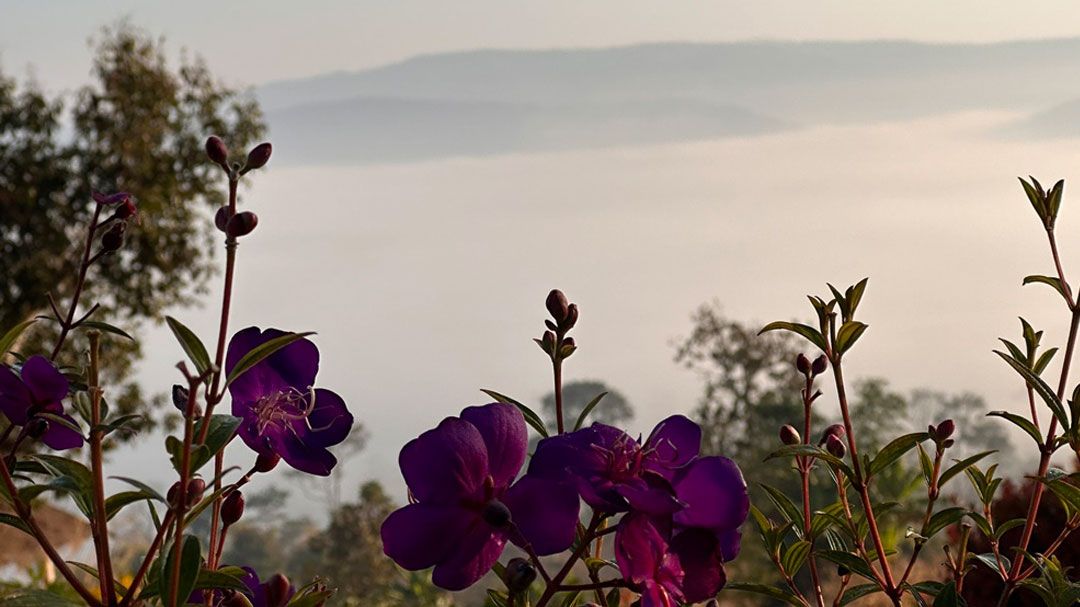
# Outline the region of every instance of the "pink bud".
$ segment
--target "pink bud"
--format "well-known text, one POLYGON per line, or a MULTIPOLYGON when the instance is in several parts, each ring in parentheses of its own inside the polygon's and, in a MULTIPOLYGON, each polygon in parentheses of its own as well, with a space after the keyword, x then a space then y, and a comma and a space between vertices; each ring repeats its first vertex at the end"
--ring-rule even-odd
POLYGON ((230 218, 227 224, 226 232, 228 236, 235 238, 244 236, 252 232, 257 225, 258 219, 254 212, 248 211, 242 211, 230 218))
POLYGON ((267 455, 259 454, 253 467, 256 472, 263 473, 269 472, 276 467, 280 460, 280 456, 273 454, 267 455))
POLYGON ((567 317, 569 303, 565 295, 559 289, 553 289, 547 297, 545 304, 548 311, 556 321, 561 323, 567 317))
POLYGON ((243 515, 245 505, 245 501, 241 492, 238 490, 229 494, 225 499, 222 505, 221 516, 225 525, 231 525, 237 522, 243 515))
POLYGON ((785 425, 781 427, 779 434, 781 442, 786 445, 795 445, 801 443, 801 438, 799 433, 792 425, 785 425))
POLYGON ((806 355, 802 353, 799 353, 796 359, 795 365, 797 370, 804 375, 808 375, 811 370, 811 365, 810 361, 806 355))
POLYGON ((227 169, 228 151, 227 147, 219 137, 215 136, 210 136, 207 140, 205 145, 207 156, 215 163, 227 169))
POLYGON ((272 145, 269 143, 261 143, 251 150, 248 155, 244 168, 245 172, 263 167, 270 159, 272 152, 272 145))

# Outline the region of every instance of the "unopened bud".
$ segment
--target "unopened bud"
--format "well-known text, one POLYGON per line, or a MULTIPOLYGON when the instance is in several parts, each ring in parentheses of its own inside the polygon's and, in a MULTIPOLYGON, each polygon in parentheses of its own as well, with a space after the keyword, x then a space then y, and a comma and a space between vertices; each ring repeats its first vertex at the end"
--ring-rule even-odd
POLYGON ((566 319, 568 312, 569 303, 564 293, 557 289, 553 289, 547 296, 545 304, 548 311, 556 322, 560 323, 566 319))
POLYGON ((811 365, 810 361, 806 355, 800 352, 796 358, 795 366, 798 371, 804 375, 809 375, 811 370, 811 365))
POLYGON ((137 215, 138 209, 133 199, 129 197, 118 204, 113 214, 114 219, 123 221, 131 218, 137 215))
POLYGON ((280 460, 280 456, 276 454, 268 454, 270 455, 259 454, 253 467, 256 472, 263 473, 269 472, 275 468, 280 460))
POLYGON ((942 446, 947 449, 952 447, 955 443, 955 439, 948 439, 942 442, 942 446))
POLYGON ((956 426, 954 421, 950 419, 946 419, 938 424, 936 431, 934 434, 935 439, 939 441, 944 441, 950 438, 955 431, 956 426))
POLYGON ((822 435, 819 445, 824 445, 830 436, 834 436, 842 440, 846 435, 845 427, 841 424, 832 424, 826 428, 822 435))
POLYGON ((181 413, 185 413, 189 396, 189 390, 182 385, 176 384, 172 386, 171 396, 173 404, 181 413))
POLYGON ((484 506, 481 514, 484 521, 493 527, 501 529, 509 524, 511 520, 511 513, 508 507, 498 500, 492 500, 484 506))
POLYGON ((235 238, 244 236, 252 232, 257 225, 258 219, 254 212, 248 211, 243 211, 236 214, 228 220, 226 232, 228 236, 235 238))
POLYGON ((829 436, 826 442, 826 450, 835 457, 842 459, 846 453, 846 448, 841 439, 834 435, 829 435, 829 436))
POLYGON ((206 487, 206 482, 199 478, 193 478, 187 483, 186 499, 188 507, 194 506, 202 497, 206 487))
POLYGON ((226 232, 228 227, 228 223, 232 216, 232 213, 229 206, 222 206, 216 211, 214 219, 215 225, 221 232, 226 232))
POLYGON ((575 348, 576 348, 576 342, 573 337, 568 337, 563 340, 564 347, 575 348))
POLYGON ((785 425, 780 428, 779 436, 782 443, 786 445, 795 445, 801 443, 801 438, 799 433, 792 425, 785 425))
POLYGON ((272 576, 265 584, 265 589, 266 603, 267 607, 284 607, 290 598, 290 592, 291 586, 289 580, 283 575, 279 573, 272 576))
POLYGON ((124 240, 124 235, 126 228, 126 224, 119 222, 113 224, 111 228, 102 235, 101 240, 102 250, 106 252, 114 252, 118 250, 123 246, 124 240))
POLYGON ((565 329, 568 330, 575 326, 579 316, 579 311, 577 305, 572 303, 568 306, 567 315, 564 323, 565 329))
POLYGON ((221 512, 222 520, 225 525, 231 525, 237 522, 242 516, 244 511, 245 503, 244 497, 240 491, 236 490, 229 494, 223 502, 221 512))
POLYGON ((507 588, 511 594, 519 593, 528 589, 537 577, 537 570, 527 560, 517 557, 510 560, 505 567, 506 582, 507 588))
POLYGON ((826 355, 821 355, 813 361, 811 367, 811 371, 813 375, 819 375, 825 372, 827 368, 828 361, 826 355))
POLYGON ((226 169, 228 168, 227 160, 228 156, 228 151, 227 147, 219 137, 215 136, 211 136, 207 139, 205 147, 207 155, 212 161, 226 169))
POLYGON ((179 480, 171 486, 166 495, 166 499, 169 506, 174 508, 178 506, 181 490, 181 486, 179 480))
POLYGON ((261 143, 249 152, 243 171, 248 171, 261 168, 267 163, 271 156, 272 152, 272 145, 269 143, 261 143))

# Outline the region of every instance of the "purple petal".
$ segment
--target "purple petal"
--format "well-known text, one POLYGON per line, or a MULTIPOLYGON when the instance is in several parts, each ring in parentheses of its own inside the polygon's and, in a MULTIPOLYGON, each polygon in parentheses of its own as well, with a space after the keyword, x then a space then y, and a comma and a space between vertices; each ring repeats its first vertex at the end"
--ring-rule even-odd
POLYGON ((630 509, 654 516, 669 515, 682 508, 682 504, 676 499, 670 486, 666 487, 638 478, 615 485, 615 490, 626 499, 630 509))
POLYGON ((487 450, 479 430, 472 424, 454 416, 443 420, 437 427, 422 434, 405 445, 399 456, 399 464, 409 489, 418 501, 456 502, 465 497, 473 497, 482 489, 484 481, 488 474, 487 450))
POLYGON ((717 536, 722 560, 726 562, 734 559, 738 556, 741 546, 741 532, 738 528, 721 531, 717 536))
POLYGON ((287 464, 300 471, 319 476, 329 476, 337 461, 335 456, 323 447, 306 444, 292 432, 283 431, 269 435, 273 452, 279 454, 287 464))
POLYGON ((28 420, 27 411, 32 405, 32 395, 21 379, 9 367, 0 367, 0 409, 12 424, 19 426, 25 425, 28 420))
POLYGON ((432 575, 432 582, 442 588, 453 591, 462 590, 472 585, 489 571, 502 553, 507 540, 506 533, 493 528, 477 518, 475 522, 458 541, 455 549, 449 557, 436 565, 432 575))
POLYGON ((738 528, 745 520, 749 510, 749 500, 744 479, 737 465, 730 459, 717 456, 699 458, 682 470, 674 482, 677 496, 687 507, 673 515, 676 525, 722 530, 738 528))
MULTIPOLYGON (((262 361, 242 375, 230 385, 230 392, 235 400, 257 400, 260 396, 291 387, 304 392, 313 385, 318 371, 319 355, 317 347, 307 338, 290 343, 262 361)), ((230 373, 241 358, 256 347, 287 332, 276 329, 261 330, 257 327, 250 327, 237 332, 230 341, 225 362, 226 373, 230 373)))
POLYGON ((260 435, 258 427, 258 419, 251 407, 251 403, 233 399, 232 414, 243 420, 238 428, 238 434, 247 446, 260 455, 270 455, 276 452, 268 438, 260 435))
MULTIPOLYGON (((54 450, 62 450, 82 447, 84 443, 84 439, 81 433, 54 420, 48 420, 48 428, 45 433, 41 436, 41 441, 54 450)), ((77 425, 76 421, 71 417, 62 413, 61 411, 51 411, 49 412, 69 422, 74 425, 77 425)), ((59 409, 59 404, 55 408, 59 409)))
POLYGON ((22 368, 22 380, 30 391, 36 403, 49 403, 62 401, 68 394, 69 383, 65 376, 61 374, 49 360, 43 356, 35 355, 26 360, 22 368))
POLYGON ((678 468, 686 464, 699 454, 702 434, 700 427, 694 422, 682 415, 674 415, 660 422, 655 428, 644 446, 648 452, 646 467, 659 473, 670 479, 672 469, 678 468))
POLYGON ((320 388, 315 390, 315 407, 307 419, 307 425, 311 429, 306 442, 324 447, 335 445, 345 440, 352 428, 354 420, 345 403, 339 395, 332 391, 320 388))
POLYGON ((493 478, 495 487, 506 487, 513 481, 525 461, 528 444, 528 433, 522 413, 513 405, 501 403, 494 403, 486 405, 469 407, 463 410, 460 417, 475 426, 483 438, 487 451, 489 471, 493 478))
POLYGON ((623 517, 616 533, 614 549, 618 566, 624 578, 635 583, 640 583, 654 578, 660 566, 664 555, 667 551, 667 543, 646 515, 631 512, 623 517))
POLYGON ((671 541, 671 551, 677 555, 681 566, 685 573, 682 589, 687 602, 696 603, 715 597, 726 582, 726 575, 719 551, 718 539, 711 531, 696 528, 679 532, 671 541))
POLYGON ((576 489, 570 484, 532 477, 525 475, 507 491, 502 500, 511 512, 514 523, 539 555, 555 554, 567 549, 572 544, 579 519, 580 502, 576 489))
POLYGON ((431 567, 447 559, 470 527, 476 523, 477 515, 458 506, 447 506, 418 503, 408 505, 392 513, 383 523, 381 531, 384 552, 400 566, 409 570, 419 570, 431 567))

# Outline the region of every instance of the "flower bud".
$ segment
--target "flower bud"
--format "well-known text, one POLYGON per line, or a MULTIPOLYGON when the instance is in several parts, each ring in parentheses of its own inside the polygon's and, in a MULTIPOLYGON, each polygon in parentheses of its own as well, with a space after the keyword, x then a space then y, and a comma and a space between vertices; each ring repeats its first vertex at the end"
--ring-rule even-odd
POLYGON ((257 225, 258 219, 254 212, 247 211, 243 211, 236 214, 228 220, 226 232, 228 236, 235 238, 244 236, 252 232, 257 225))
POLYGON ((34 417, 27 423, 26 428, 27 435, 32 439, 37 439, 44 435, 48 431, 50 424, 48 420, 38 417, 34 417))
POLYGON ((231 525, 237 522, 242 516, 244 511, 245 503, 244 497, 240 491, 236 490, 229 494, 223 502, 221 512, 222 520, 225 525, 231 525))
POLYGON ((186 413, 187 402, 189 398, 189 390, 182 385, 176 384, 172 386, 171 396, 173 405, 182 413, 186 413))
POLYGON ((263 454, 259 454, 253 467, 256 472, 263 473, 269 472, 275 468, 280 461, 280 457, 276 454, 265 455, 263 454))
POLYGON ((846 435, 846 430, 842 424, 832 424, 826 428, 822 435, 822 436, 818 446, 826 444, 830 436, 834 436, 842 440, 846 435))
POLYGON ((785 425, 780 428, 779 434, 781 442, 786 445, 795 445, 801 443, 801 437, 798 431, 792 425, 785 425))
POLYGON ((180 482, 176 481, 170 488, 167 493, 166 498, 168 505, 174 508, 178 506, 181 489, 180 482))
POLYGON ((567 311, 567 316, 564 323, 565 329, 568 330, 575 326, 579 316, 579 311, 576 304, 569 304, 567 311))
POLYGON ((126 224, 119 222, 113 224, 111 228, 104 233, 101 239, 102 250, 106 252, 114 252, 122 247, 124 242, 124 235, 126 228, 126 224))
POLYGON ((232 213, 229 206, 222 206, 216 211, 214 219, 215 225, 221 232, 227 232, 228 223, 232 216, 232 213))
POLYGON ((555 320, 560 323, 567 318, 569 303, 564 293, 557 289, 553 289, 547 296, 545 304, 548 311, 555 320))
POLYGON ((206 482, 199 478, 192 478, 187 485, 186 496, 187 506, 189 507, 193 506, 201 500, 206 487, 206 482))
POLYGON ((265 584, 265 589, 266 603, 267 607, 284 607, 288 601, 289 597, 290 583, 286 577, 279 573, 272 576, 265 584))
POLYGON ((825 372, 827 368, 828 361, 826 355, 821 355, 814 360, 811 366, 811 373, 814 375, 819 375, 825 372))
POLYGON ((811 370, 811 365, 810 361, 806 355, 802 353, 799 353, 796 359, 795 365, 797 370, 804 375, 809 375, 811 370))
POLYGON ((938 424, 936 431, 933 433, 936 440, 942 441, 950 438, 955 431, 956 426, 954 421, 950 419, 946 419, 938 424))
POLYGON ((259 144, 249 152, 244 168, 244 172, 261 168, 267 163, 271 156, 272 150, 272 146, 269 142, 259 144))
POLYGON ((841 439, 834 435, 829 435, 829 436, 826 442, 826 450, 835 457, 842 459, 846 453, 846 448, 841 439))
POLYGON ((564 347, 575 348, 576 348, 576 342, 573 337, 568 337, 563 340, 564 347))
POLYGON ((519 557, 510 560, 505 567, 506 582, 507 588, 511 594, 519 593, 527 590, 537 577, 537 571, 528 561, 519 557))
POLYGON ((117 220, 127 220, 137 215, 138 209, 133 199, 129 197, 118 204, 113 214, 113 218, 117 220))
POLYGON ((490 500, 484 507, 481 514, 483 520, 493 527, 498 528, 502 528, 508 525, 511 520, 511 513, 508 507, 498 500, 490 500))
POLYGON ((207 140, 205 146, 207 156, 215 163, 226 169, 228 168, 227 160, 228 158, 228 151, 227 147, 219 137, 215 136, 210 136, 207 140))

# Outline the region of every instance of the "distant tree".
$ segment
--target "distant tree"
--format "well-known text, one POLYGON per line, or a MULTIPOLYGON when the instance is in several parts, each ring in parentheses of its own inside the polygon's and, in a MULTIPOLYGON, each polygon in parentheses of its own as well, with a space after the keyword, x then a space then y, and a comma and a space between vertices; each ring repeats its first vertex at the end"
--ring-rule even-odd
POLYGON ((305 517, 292 517, 287 509, 288 491, 274 486, 269 486, 262 490, 245 494, 245 512, 243 518, 229 529, 222 563, 254 567, 258 572, 282 573, 293 579, 311 579, 297 577, 297 573, 307 571, 312 558, 308 545, 309 539, 319 532, 314 523, 305 517))
MULTIPOLYGON (((582 411, 594 398, 603 393, 608 393, 590 413, 587 423, 598 422, 611 425, 620 425, 634 418, 633 408, 624 396, 615 389, 600 381, 590 380, 577 380, 565 383, 563 387, 563 408, 564 422, 571 427, 578 419, 582 411)), ((552 392, 543 397, 542 408, 546 419, 553 424, 556 417, 556 406, 554 393, 552 392)))
MULTIPOLYGON (((215 272, 212 211, 225 200, 219 172, 201 153, 206 135, 217 134, 237 150, 245 149, 266 131, 257 102, 218 82, 201 60, 184 60, 175 70, 168 64, 163 41, 123 23, 104 30, 94 49, 93 82, 79 90, 69 107, 62 98, 50 98, 32 83, 21 87, 0 73, 0 260, 0 332, 47 310, 49 292, 65 307, 72 292, 79 241, 92 209, 91 190, 126 190, 136 195, 143 222, 128 232, 125 248, 95 266, 82 301, 103 306, 94 319, 107 320, 131 330, 146 320, 160 319, 165 308, 192 304, 215 272)), ((111 386, 129 376, 131 364, 139 355, 138 345, 111 339, 105 372, 111 386)), ((126 411, 147 412, 136 388, 129 383, 122 393, 109 393, 110 404, 126 411)), ((52 341, 56 327, 40 322, 23 345, 26 352, 52 341)))

